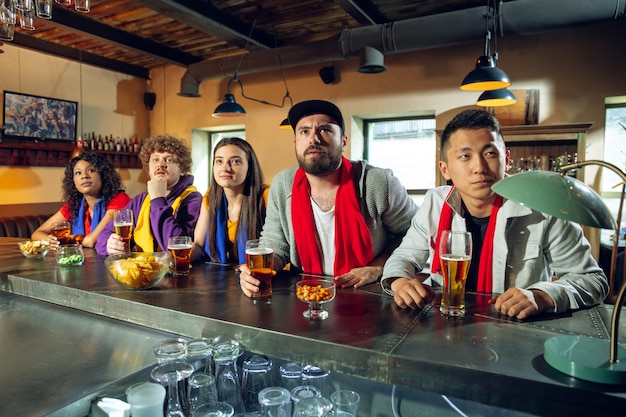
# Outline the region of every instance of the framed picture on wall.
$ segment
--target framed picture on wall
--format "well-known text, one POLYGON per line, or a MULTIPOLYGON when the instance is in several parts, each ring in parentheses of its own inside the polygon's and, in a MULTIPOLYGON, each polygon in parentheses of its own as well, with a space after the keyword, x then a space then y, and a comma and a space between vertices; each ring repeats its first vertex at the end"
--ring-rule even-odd
POLYGON ((3 91, 3 123, 4 137, 23 139, 44 139, 70 141, 75 141, 77 133, 77 120, 78 102, 7 91, 3 91))

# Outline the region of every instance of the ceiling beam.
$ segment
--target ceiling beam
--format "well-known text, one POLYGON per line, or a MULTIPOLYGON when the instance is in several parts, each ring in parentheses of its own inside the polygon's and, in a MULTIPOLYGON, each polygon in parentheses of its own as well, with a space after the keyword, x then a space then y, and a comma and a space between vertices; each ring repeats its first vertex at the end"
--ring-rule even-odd
POLYGON ((225 13, 207 1, 189 0, 133 0, 133 2, 161 13, 211 36, 225 41, 240 48, 247 49, 252 46, 263 49, 270 49, 276 46, 275 38, 257 29, 253 29, 253 25, 245 23, 238 19, 225 13))
POLYGON ((50 54, 56 56, 80 62, 113 71, 145 79, 150 79, 149 70, 145 68, 110 59, 73 48, 42 40, 16 32, 11 43, 17 45, 30 49, 50 54))
POLYGON ((127 49, 135 51, 139 53, 152 56, 158 59, 167 61, 176 65, 187 66, 202 60, 201 58, 184 52, 178 49, 168 47, 161 44, 101 23, 93 19, 86 17, 54 4, 53 9, 53 19, 45 23, 52 25, 59 25, 69 30, 81 33, 85 35, 99 39, 108 43, 113 43, 127 49))
POLYGON ((385 16, 381 14, 377 7, 369 0, 334 0, 336 4, 337 4, 359 23, 363 25, 373 25, 387 23, 387 20, 385 16))

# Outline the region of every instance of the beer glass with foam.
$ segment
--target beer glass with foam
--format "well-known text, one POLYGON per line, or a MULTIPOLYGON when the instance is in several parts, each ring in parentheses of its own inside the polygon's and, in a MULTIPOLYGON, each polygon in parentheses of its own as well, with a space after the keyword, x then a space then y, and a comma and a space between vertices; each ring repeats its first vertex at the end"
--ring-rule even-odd
POLYGON ((267 241, 262 242, 258 239, 246 241, 246 262, 252 276, 260 281, 259 291, 252 296, 255 298, 263 298, 272 296, 272 278, 275 274, 273 270, 274 266, 274 252, 272 243, 267 241))
POLYGON ((444 315, 461 317, 465 315, 465 286, 470 264, 472 253, 472 242, 471 233, 467 232, 443 230, 439 238, 439 252, 440 256, 441 270, 443 277, 443 293, 440 308, 440 312, 444 315))
POLYGON ((185 278, 189 276, 189 270, 191 254, 193 246, 191 236, 178 236, 176 237, 172 237, 168 239, 168 249, 171 253, 171 258, 174 265, 173 278, 185 278))
POLYGON ((130 251, 130 241, 132 237, 132 234, 134 222, 134 217, 132 209, 123 209, 117 211, 114 217, 114 223, 115 233, 122 237, 125 247, 125 251, 130 251))

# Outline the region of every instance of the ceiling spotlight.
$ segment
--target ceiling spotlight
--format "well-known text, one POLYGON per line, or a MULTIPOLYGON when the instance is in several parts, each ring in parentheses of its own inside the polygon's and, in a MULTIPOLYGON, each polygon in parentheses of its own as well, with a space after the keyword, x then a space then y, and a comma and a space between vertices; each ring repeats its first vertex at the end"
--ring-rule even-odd
POLYGON ((387 70, 387 68, 384 64, 384 56, 381 52, 374 48, 369 46, 365 46, 360 52, 360 65, 357 69, 357 72, 369 74, 379 73, 383 72, 387 70))

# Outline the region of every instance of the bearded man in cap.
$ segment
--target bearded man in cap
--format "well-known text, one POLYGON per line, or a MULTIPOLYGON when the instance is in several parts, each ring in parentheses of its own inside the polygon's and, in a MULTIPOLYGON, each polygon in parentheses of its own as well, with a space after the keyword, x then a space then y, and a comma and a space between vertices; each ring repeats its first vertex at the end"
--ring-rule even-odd
MULTIPOLYGON (((265 221, 260 240, 273 242, 275 257, 275 270, 280 271, 289 263, 291 270, 295 269, 311 274, 333 276, 338 287, 359 287, 376 281, 382 274, 384 262, 405 234, 417 209, 404 188, 390 170, 371 166, 365 161, 350 161, 342 155, 348 140, 345 134, 344 119, 338 107, 331 102, 320 100, 309 100, 295 104, 289 111, 288 119, 294 131, 295 150, 298 166, 287 169, 277 174, 271 184, 265 221)), ((240 287, 249 298, 259 291, 259 280, 251 276, 247 265, 240 265, 240 287)))

